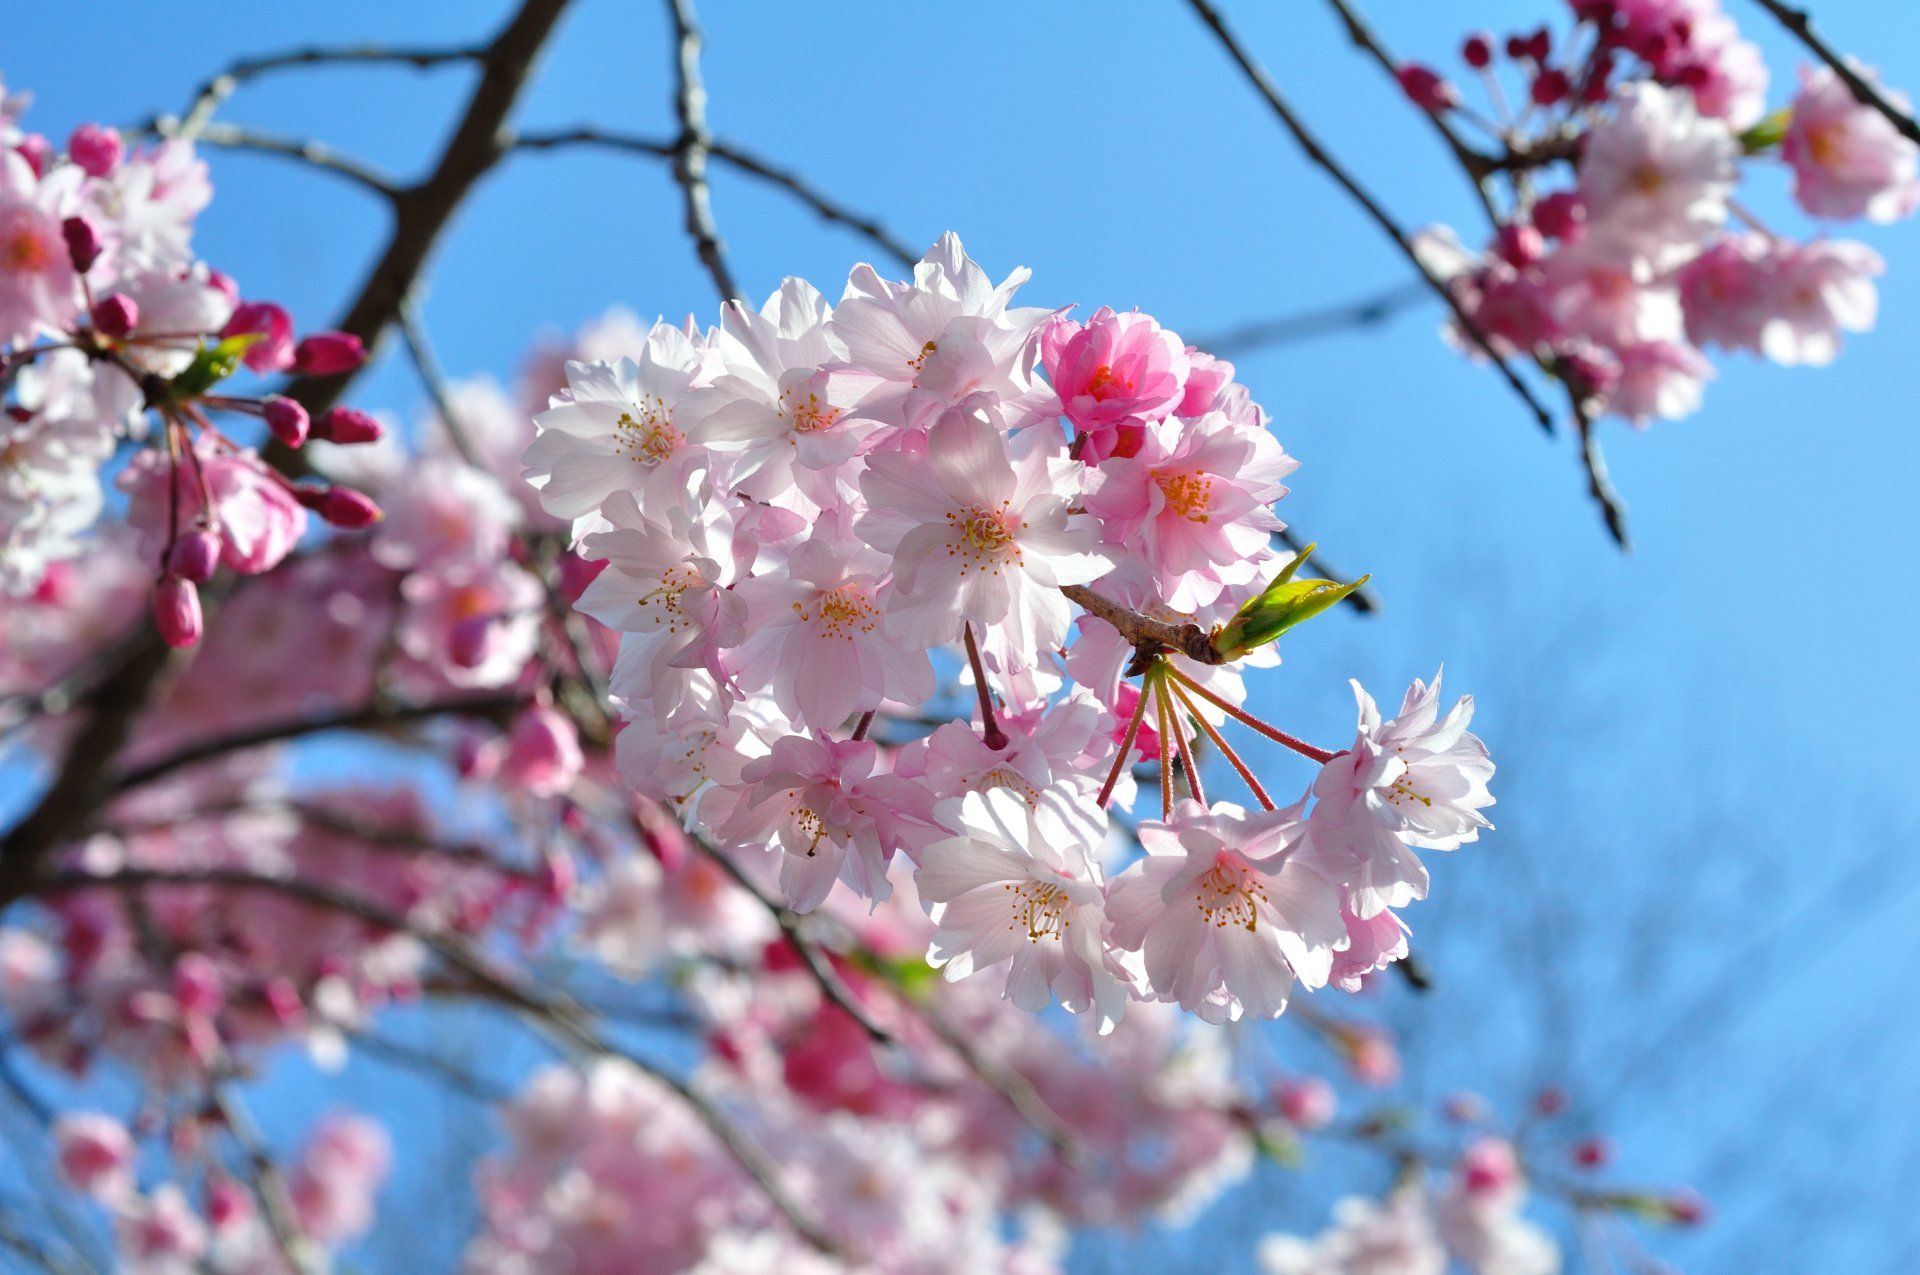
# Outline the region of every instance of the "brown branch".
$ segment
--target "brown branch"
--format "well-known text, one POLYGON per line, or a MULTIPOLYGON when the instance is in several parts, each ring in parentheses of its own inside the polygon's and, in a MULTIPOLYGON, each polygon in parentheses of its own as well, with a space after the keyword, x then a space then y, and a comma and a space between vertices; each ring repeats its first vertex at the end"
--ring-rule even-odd
POLYGON ((1777 20, 1812 53, 1833 70, 1860 103, 1878 112, 1911 142, 1920 145, 1920 125, 1911 114, 1895 105, 1880 88, 1858 70, 1850 59, 1833 48, 1814 30, 1810 12, 1775 0, 1753 0, 1777 20))
MULTIPOLYGON (((399 195, 401 185, 368 163, 317 140, 296 138, 236 125, 209 122, 197 136, 198 142, 222 148, 283 157, 345 178, 385 200, 391 201, 399 195)), ((170 136, 166 121, 155 120, 151 127, 158 136, 170 136)))
POLYGON ((1321 168, 1350 196, 1393 243, 1426 283, 1448 306, 1473 344, 1487 357, 1544 431, 1553 433, 1554 416, 1512 368, 1446 282, 1436 276, 1419 255, 1409 235, 1343 165, 1328 152, 1279 91, 1269 74, 1241 45, 1210 0, 1186 0, 1191 8, 1211 31, 1312 163, 1321 168))
POLYGON ((1203 664, 1222 664, 1227 662, 1215 647, 1210 634, 1191 620, 1181 623, 1169 623, 1141 614, 1103 597, 1085 585, 1062 586, 1062 594, 1089 613, 1109 623, 1138 650, 1151 651, 1164 650, 1180 654, 1203 664))
POLYGON ((396 316, 403 343, 449 439, 462 460, 471 468, 487 471, 453 407, 450 389, 429 341, 420 311, 420 292, 416 289, 403 300, 396 316))
POLYGON ((1573 408, 1580 449, 1579 454, 1589 493, 1598 505, 1604 522, 1612 538, 1621 550, 1630 552, 1632 547, 1627 527, 1624 503, 1611 481, 1604 456, 1594 430, 1594 424, 1578 389, 1569 384, 1568 391, 1573 408))
POLYGON ((1235 356, 1261 349, 1297 343, 1348 330, 1366 329, 1384 324, 1432 295, 1424 284, 1416 281, 1400 284, 1354 301, 1252 322, 1193 340, 1195 347, 1221 356, 1235 356))
POLYGON ((713 281, 723 303, 741 296, 728 267, 712 209, 706 169, 713 142, 706 121, 706 94, 700 70, 701 36, 691 0, 667 0, 674 28, 676 87, 674 102, 681 133, 674 145, 674 176, 683 193, 686 230, 692 238, 698 258, 713 281))

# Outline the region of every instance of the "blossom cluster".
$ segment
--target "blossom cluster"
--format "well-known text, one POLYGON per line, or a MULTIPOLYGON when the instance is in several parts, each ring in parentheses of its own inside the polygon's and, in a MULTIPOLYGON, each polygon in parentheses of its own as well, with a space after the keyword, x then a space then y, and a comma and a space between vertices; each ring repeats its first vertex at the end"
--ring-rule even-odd
POLYGON ((288 312, 272 302, 245 300, 234 280, 194 256, 192 224, 212 198, 206 167, 186 140, 130 148, 116 130, 89 123, 74 129, 63 150, 17 125, 25 100, 15 94, 0 119, 0 516, 0 594, 29 596, 46 587, 49 566, 75 558, 105 505, 102 475, 123 442, 139 448, 120 473, 153 575, 152 606, 159 632, 173 646, 193 645, 204 629, 199 590, 221 570, 257 575, 281 563, 306 531, 309 512, 336 526, 361 528, 379 519, 378 507, 352 487, 293 483, 213 424, 214 413, 256 418, 285 447, 299 447, 310 435, 340 443, 372 441, 380 428, 366 413, 335 407, 314 420, 299 400, 274 394, 240 397, 212 391, 243 366, 257 375, 288 371, 325 379, 354 371, 365 356, 358 338, 324 331, 297 340, 288 312))
POLYGON ((839 886, 875 904, 890 897, 894 860, 905 857, 938 926, 929 955, 951 978, 1005 964, 1007 996, 1028 1010, 1056 1001, 1111 1028, 1135 998, 1171 999, 1213 1021, 1282 1013, 1292 987, 1352 986, 1407 950, 1395 908, 1425 895, 1428 878, 1413 848, 1451 849, 1478 837, 1492 764, 1468 727, 1470 700, 1443 712, 1438 687, 1415 682, 1398 718, 1385 722, 1364 691, 1355 745, 1337 754, 1302 743, 1246 714, 1238 658, 1274 659, 1256 633, 1296 597, 1272 508, 1294 466, 1230 366, 1188 346, 1146 314, 1101 309, 1085 321, 1012 304, 1024 270, 995 285, 949 233, 902 282, 856 267, 838 304, 791 278, 757 311, 733 302, 713 332, 657 324, 638 359, 572 364, 526 455, 529 480, 599 572, 575 606, 622 636, 610 688, 626 720, 616 745, 622 776, 636 793, 679 810, 693 832, 729 852, 774 861, 788 906, 806 913, 839 886), (1309 799, 1279 809, 1215 727, 1232 716, 1321 763, 1309 799), (1108 876, 1109 805, 1132 805, 1128 771, 1137 752, 1160 760, 1161 816, 1138 826, 1145 857, 1108 876), (1187 741, 1200 728, 1245 772, 1261 811, 1208 802, 1187 741), (868 735, 875 719, 923 718, 934 728, 891 746, 868 735), (956 715, 935 664, 971 684, 974 721, 956 715), (1142 619, 1193 634, 1175 645, 1141 636, 1142 619), (1177 749, 1187 791, 1176 804, 1172 776, 1177 749))
MULTIPOLYGON (((1535 358, 1585 400, 1586 410, 1642 423, 1691 415, 1714 371, 1707 350, 1744 351, 1783 365, 1824 365, 1838 356, 1845 334, 1868 331, 1875 323, 1881 256, 1863 243, 1828 236, 1827 224, 1863 219, 1884 224, 1920 208, 1920 150, 1880 113, 1859 101, 1832 68, 1804 69, 1791 101, 1768 114, 1766 62, 1714 0, 1570 0, 1573 28, 1557 37, 1546 27, 1498 42, 1488 34, 1468 37, 1461 58, 1488 86, 1498 117, 1489 121, 1464 106, 1459 89, 1431 69, 1411 63, 1400 71, 1401 84, 1419 107, 1453 124, 1483 125, 1498 146, 1488 173, 1510 177, 1511 201, 1495 207, 1492 239, 1476 252, 1445 226, 1421 233, 1422 258, 1498 352, 1535 358), (1743 180, 1770 166, 1789 171, 1792 200, 1822 228, 1806 238, 1774 231, 1737 198, 1743 180), (1526 108, 1509 117, 1502 60, 1526 108)), ((1455 343, 1476 348, 1456 326, 1455 343)))

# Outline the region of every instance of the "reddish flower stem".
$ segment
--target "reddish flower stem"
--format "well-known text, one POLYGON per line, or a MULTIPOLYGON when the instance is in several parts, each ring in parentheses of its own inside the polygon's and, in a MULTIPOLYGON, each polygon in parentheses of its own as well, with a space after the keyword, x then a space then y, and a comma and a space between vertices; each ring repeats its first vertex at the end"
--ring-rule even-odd
POLYGON ((1169 664, 1168 674, 1193 693, 1220 708, 1234 718, 1269 738, 1321 764, 1331 760, 1337 754, 1317 747, 1284 732, 1255 717, 1201 686, 1169 664))
POLYGON ((1144 697, 1154 697, 1158 706, 1158 725, 1160 741, 1160 784, 1162 803, 1162 820, 1171 820, 1174 802, 1171 760, 1167 745, 1171 728, 1164 697, 1156 695, 1157 687, 1148 687, 1143 676, 1142 692, 1144 697))
POLYGON ((1148 702, 1148 696, 1143 692, 1137 701, 1123 736, 1118 753, 1098 797, 1098 804, 1103 808, 1108 804, 1117 781, 1131 754, 1148 702))
POLYGON ((1176 683, 1172 687, 1173 692, 1192 713, 1194 720, 1234 768, 1255 797, 1266 811, 1276 809, 1276 805, 1245 762, 1228 744, 1222 735, 1200 712, 1183 687, 1176 683))
POLYGON ((1208 805, 1203 786, 1192 754, 1186 729, 1180 718, 1180 711, 1175 705, 1169 689, 1167 679, 1163 677, 1156 682, 1156 690, 1161 704, 1163 719, 1171 722, 1178 753, 1191 797, 1203 806, 1208 805))
POLYGON ((1007 736, 997 722, 983 662, 969 621, 963 624, 964 643, 976 685, 983 724, 983 740, 990 749, 997 751, 1004 749, 1009 741, 1007 736))

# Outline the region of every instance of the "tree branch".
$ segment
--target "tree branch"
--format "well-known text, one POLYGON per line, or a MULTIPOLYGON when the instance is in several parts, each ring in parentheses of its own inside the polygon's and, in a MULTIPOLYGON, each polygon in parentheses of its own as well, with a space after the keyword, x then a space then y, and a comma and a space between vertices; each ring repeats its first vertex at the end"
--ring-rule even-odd
POLYGON ((483 60, 489 51, 486 46, 396 48, 367 44, 354 46, 310 47, 238 60, 205 82, 199 89, 177 128, 181 135, 191 138, 199 134, 218 107, 245 82, 267 73, 290 68, 348 64, 403 64, 420 70, 456 61, 483 60))
POLYGON ((1211 635, 1191 620, 1178 624, 1161 621, 1126 608, 1094 592, 1085 585, 1062 586, 1062 594, 1089 613, 1109 623, 1128 641, 1138 649, 1163 648, 1204 664, 1222 664, 1226 662, 1214 646, 1211 635))
POLYGON ((469 436, 452 405, 450 389, 428 339, 420 309, 420 297, 417 287, 403 301, 396 315, 402 339, 414 367, 454 448, 467 465, 476 469, 485 470, 469 436))
POLYGON ((1380 326, 1431 297, 1431 291, 1424 283, 1413 281, 1387 288, 1347 303, 1308 310, 1248 323, 1208 336, 1193 339, 1193 344, 1200 349, 1224 356, 1238 356, 1261 349, 1291 344, 1349 330, 1380 326))
POLYGON ((677 89, 674 102, 681 132, 674 146, 674 176, 683 193, 686 230, 693 239, 697 256, 713 281, 723 303, 741 296, 724 257, 724 250, 712 212, 706 165, 713 145, 706 121, 706 95, 700 69, 701 36, 691 0, 667 0, 675 35, 675 65, 677 89))
POLYGON ((1187 0, 1188 4, 1212 32, 1309 159, 1329 175, 1355 201, 1382 232, 1388 236, 1429 287, 1446 303, 1473 344, 1482 351, 1545 432, 1554 432, 1554 417, 1494 346, 1490 338, 1447 285, 1421 259, 1408 234, 1344 166, 1329 153, 1284 98, 1267 72, 1240 44, 1210 0, 1187 0))
POLYGON ((1754 0, 1792 34, 1813 54, 1833 70, 1860 103, 1880 113, 1907 139, 1920 146, 1920 125, 1911 114, 1897 107, 1880 88, 1858 70, 1850 59, 1833 48, 1814 29, 1809 11, 1791 6, 1778 0, 1754 0))
MULTIPOLYGON (((401 189, 397 182, 367 163, 316 140, 296 138, 224 123, 208 123, 198 135, 198 142, 222 148, 283 157, 345 178, 387 201, 395 200, 401 189)), ((151 127, 158 136, 170 136, 166 121, 155 120, 151 127)))

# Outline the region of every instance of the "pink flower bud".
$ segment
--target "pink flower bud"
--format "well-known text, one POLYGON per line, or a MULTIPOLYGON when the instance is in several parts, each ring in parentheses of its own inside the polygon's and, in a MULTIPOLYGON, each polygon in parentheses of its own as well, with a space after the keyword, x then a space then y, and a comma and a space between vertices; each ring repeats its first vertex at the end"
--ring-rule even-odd
POLYGON ((1451 84, 1431 69, 1416 63, 1406 63, 1397 70, 1396 77, 1404 92, 1415 105, 1428 112, 1437 113, 1451 109, 1459 103, 1458 91, 1451 84))
POLYGON ((309 434, 310 419, 306 410, 298 401, 279 395, 270 395, 262 400, 262 415, 269 429, 280 442, 292 449, 303 445, 309 434))
POLYGON ((248 1191, 232 1179, 223 1175, 210 1175, 206 1188, 206 1209, 208 1220, 215 1231, 223 1231, 247 1221, 251 1215, 251 1203, 248 1191))
POLYGON ((1492 37, 1486 33, 1475 33, 1468 36, 1463 43, 1461 53, 1463 60, 1473 69, 1483 69, 1490 65, 1493 56, 1492 37))
POLYGON ((93 266, 100 256, 103 246, 98 233, 91 221, 82 216, 72 216, 63 220, 61 227, 64 240, 74 269, 83 274, 93 266))
POLYGON ((173 971, 173 993, 183 1013, 191 1016, 208 1017, 219 1010, 225 999, 220 973, 213 961, 202 953, 188 952, 176 961, 173 971))
POLYGON ((277 1022, 291 1030, 297 1030, 305 1023, 305 1008, 298 991, 290 980, 283 976, 277 976, 266 983, 262 993, 268 1008, 277 1022))
POLYGON ((239 305, 239 289, 236 281, 224 272, 215 268, 208 268, 206 276, 206 280, 209 285, 223 296, 230 305, 239 305))
POLYGON ((347 445, 376 442, 385 433, 378 421, 367 413, 351 408, 336 407, 329 410, 313 423, 313 437, 336 444, 347 445))
POLYGON ((1664 1202, 1670 1216, 1678 1224, 1692 1226, 1703 1224, 1707 1219, 1710 1211, 1706 1199, 1690 1188, 1680 1188, 1669 1195, 1664 1202))
POLYGON ((1504 1193, 1520 1181, 1521 1176, 1518 1158, 1512 1145, 1503 1139, 1490 1137, 1473 1142, 1462 1154, 1458 1167, 1461 1184, 1468 1194, 1485 1197, 1504 1193))
POLYGON ((1572 1149, 1572 1159, 1577 1166, 1587 1169, 1596 1169, 1602 1167, 1612 1159, 1612 1149, 1610 1144, 1605 1138, 1593 1137, 1580 1142, 1572 1149))
POLYGON ((78 1112, 56 1118, 52 1130, 56 1146, 56 1166, 59 1179, 71 1189, 97 1196, 105 1196, 132 1185, 131 1170, 135 1152, 133 1141, 125 1127, 109 1116, 90 1112, 78 1112))
POLYGON ((294 360, 292 319, 282 307, 268 302, 244 302, 237 306, 220 334, 224 338, 242 334, 259 333, 264 338, 250 346, 243 356, 243 361, 249 369, 262 374, 281 371, 291 366, 294 360))
POLYGON ((1534 227, 1544 236, 1551 239, 1561 239, 1576 231, 1584 215, 1584 207, 1578 195, 1572 191, 1559 191, 1541 198, 1534 206, 1532 220, 1534 227))
POLYGON ((166 566, 169 572, 193 584, 205 583, 212 579, 218 567, 222 551, 222 539, 213 530, 201 530, 181 536, 175 543, 169 553, 166 566))
POLYGON ((359 337, 344 332, 330 331, 310 335, 299 342, 294 354, 294 366, 301 374, 319 377, 342 375, 356 370, 364 363, 366 355, 364 345, 359 337))
POLYGON ((1277 1094, 1277 1104, 1281 1115, 1296 1128, 1309 1131, 1323 1128, 1333 1120, 1337 1111, 1337 1098, 1330 1084, 1321 1077, 1308 1077, 1282 1084, 1277 1094))
POLYGON ((113 293, 97 301, 89 314, 94 327, 104 336, 115 339, 124 338, 137 326, 139 314, 138 305, 124 293, 113 293))
POLYGON ((1500 226, 1496 236, 1495 247, 1500 257, 1515 268, 1524 268, 1539 260, 1545 254, 1545 241, 1541 233, 1533 226, 1525 223, 1511 223, 1500 226))
POLYGON ((157 630, 167 645, 176 649, 194 646, 202 637, 203 619, 197 586, 192 581, 170 574, 158 581, 153 594, 153 614, 157 630))
POLYGON ((485 615, 466 618, 453 625, 448 636, 448 659, 457 667, 470 669, 480 666, 487 657, 493 634, 493 621, 485 615))
POLYGON ((360 529, 378 522, 383 515, 379 505, 363 493, 350 488, 336 486, 328 489, 313 508, 328 523, 344 529, 360 529))
POLYGON ((52 161, 53 155, 52 144, 41 134, 31 134, 23 137, 14 145, 14 149, 28 162, 37 178, 45 176, 52 161))
POLYGON ((124 154, 124 146, 117 130, 88 122, 77 127, 68 140, 67 151, 70 159, 91 176, 98 178, 107 176, 119 166, 124 154))

